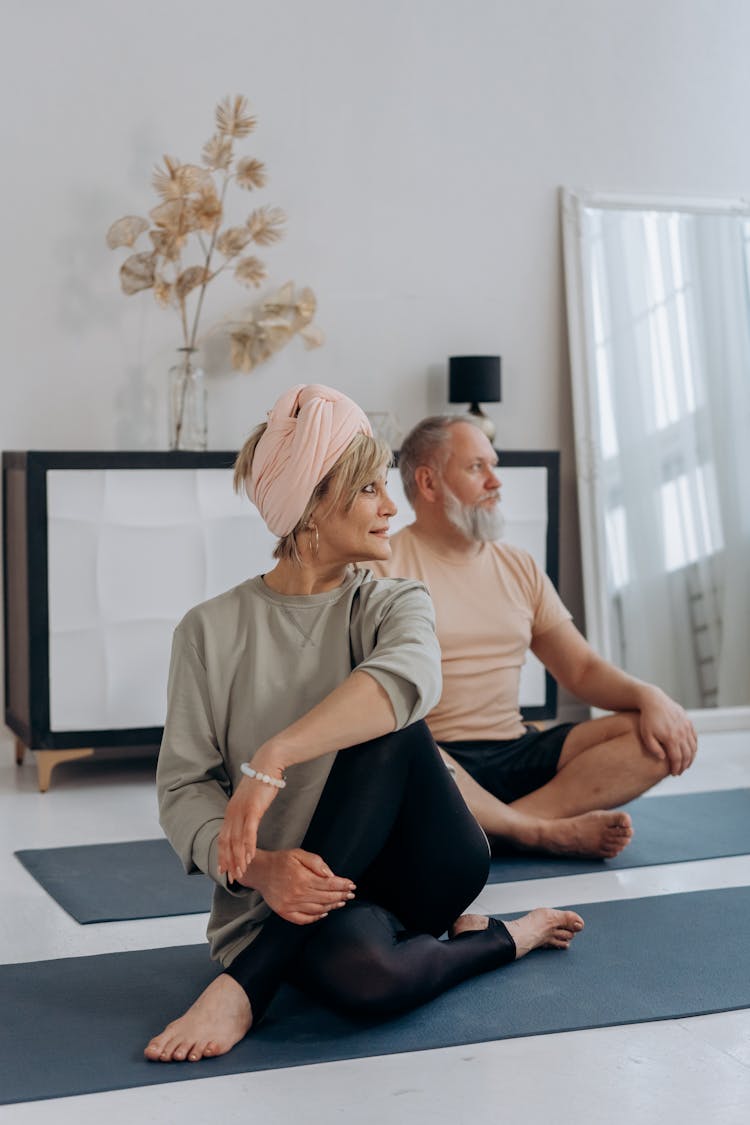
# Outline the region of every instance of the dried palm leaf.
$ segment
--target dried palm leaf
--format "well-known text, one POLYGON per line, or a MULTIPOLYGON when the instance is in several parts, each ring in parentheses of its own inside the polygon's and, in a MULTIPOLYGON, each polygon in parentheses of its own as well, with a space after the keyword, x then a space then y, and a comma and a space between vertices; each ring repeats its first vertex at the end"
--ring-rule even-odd
POLYGON ((154 283, 155 278, 156 256, 154 252, 134 254, 127 258, 120 269, 121 288, 126 295, 131 295, 142 290, 150 288, 154 283))
POLYGON ((243 96, 237 94, 234 98, 226 97, 219 104, 216 109, 216 119, 217 131, 221 136, 242 137, 251 132, 257 123, 257 119, 250 114, 248 100, 243 96))
POLYGON ((257 323, 262 334, 274 340, 279 338, 284 340, 292 335, 293 331, 289 322, 282 317, 271 317, 261 319, 257 323))
POLYGON ((184 270, 177 278, 174 287, 174 291, 178 300, 183 300, 192 290, 210 280, 211 274, 205 267, 199 266, 191 266, 184 270))
POLYGON ((306 348, 309 350, 322 346, 325 340, 324 334, 320 328, 310 325, 301 329, 299 334, 305 343, 306 348))
POLYGON ((223 211, 221 202, 212 183, 209 189, 208 187, 201 190, 197 198, 191 202, 190 211, 190 217, 197 229, 211 232, 217 227, 221 220, 223 211))
POLYGON ((152 184, 157 193, 165 200, 178 198, 181 193, 177 178, 177 173, 180 167, 180 162, 176 158, 166 155, 163 157, 164 163, 164 168, 156 167, 152 175, 152 184))
POLYGON ((246 223, 252 238, 258 245, 267 246, 279 240, 282 236, 281 228, 287 219, 281 208, 273 207, 261 207, 252 212, 246 223))
POLYGON ((180 167, 178 178, 185 191, 193 193, 207 191, 216 191, 214 181, 210 171, 195 164, 185 164, 180 167))
POLYGON ((253 355, 253 339, 251 334, 247 332, 236 332, 231 334, 231 364, 233 369, 249 373, 255 366, 253 355))
POLYGON ((204 146, 202 153, 203 162, 211 169, 224 171, 228 170, 232 159, 232 141, 229 137, 213 136, 204 146))
POLYGON ((172 303, 174 295, 174 289, 173 285, 161 276, 156 276, 154 284, 154 296, 158 304, 163 307, 167 307, 172 303))
POLYGON ((123 246, 132 247, 142 232, 148 230, 150 224, 147 220, 138 216, 125 216, 112 224, 107 232, 106 241, 109 248, 113 249, 123 246))
POLYGON ((158 193, 166 202, 184 200, 187 196, 206 191, 215 191, 215 185, 210 172, 206 169, 194 164, 180 164, 173 159, 165 157, 165 163, 168 162, 166 171, 157 167, 153 176, 153 184, 158 193))
POLYGON ((181 251, 185 243, 186 239, 183 235, 175 234, 162 229, 158 229, 149 231, 149 235, 156 253, 169 261, 176 261, 179 257, 181 251))
POLYGON ((222 232, 217 241, 217 248, 222 255, 229 259, 233 258, 242 251, 251 239, 250 233, 246 227, 231 227, 222 232))
POLYGON ((248 372, 269 358, 276 350, 256 325, 252 325, 248 331, 235 334, 232 350, 232 366, 237 369, 248 372))
POLYGON ((281 286, 277 292, 263 303, 263 307, 264 311, 271 315, 282 315, 290 310, 293 304, 294 292, 294 283, 290 281, 281 286))
POLYGON ((270 358, 274 354, 274 350, 265 340, 261 339, 256 344, 254 355, 254 359, 256 366, 270 358))
POLYGON ((312 320, 317 308, 317 301, 314 293, 308 286, 300 291, 295 306, 295 310, 298 316, 305 325, 312 320))
POLYGON ((237 163, 235 180, 239 186, 248 190, 265 186, 267 177, 264 164, 256 159, 246 158, 237 163))
POLYGON ((235 269, 234 275, 238 281, 248 286, 258 287, 262 281, 266 276, 266 270, 263 263, 256 256, 249 256, 240 260, 235 269))
POLYGON ((179 199, 164 202, 158 205, 149 212, 150 217, 156 226, 162 228, 169 233, 175 235, 183 235, 189 228, 189 203, 179 199))

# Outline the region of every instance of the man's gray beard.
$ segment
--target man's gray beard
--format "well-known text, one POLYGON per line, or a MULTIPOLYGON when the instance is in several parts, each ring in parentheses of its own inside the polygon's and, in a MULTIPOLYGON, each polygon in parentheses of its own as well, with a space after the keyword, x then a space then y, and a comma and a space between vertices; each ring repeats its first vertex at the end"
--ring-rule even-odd
POLYGON ((503 537, 505 523, 504 516, 498 503, 489 509, 478 505, 462 503, 449 489, 445 490, 445 513, 450 523, 467 538, 479 542, 493 542, 503 537))

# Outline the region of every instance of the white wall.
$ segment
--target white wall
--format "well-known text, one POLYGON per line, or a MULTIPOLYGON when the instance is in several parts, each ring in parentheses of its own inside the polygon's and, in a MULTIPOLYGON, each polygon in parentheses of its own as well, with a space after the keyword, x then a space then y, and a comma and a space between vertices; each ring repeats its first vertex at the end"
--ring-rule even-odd
MULTIPOLYGON (((156 308, 149 293, 126 298, 118 290, 119 255, 107 250, 103 236, 112 219, 153 206, 149 172, 164 151, 194 161, 212 130, 214 103, 226 93, 248 94, 260 125, 243 149, 267 162, 271 183, 257 200, 282 205, 289 214, 288 236, 266 255, 274 283, 293 278, 316 289, 327 345, 307 354, 297 341, 255 375, 215 373, 210 384, 210 447, 234 448, 284 387, 295 381, 327 381, 354 395, 366 409, 394 409, 404 427, 445 404, 445 360, 450 353, 499 352, 504 361, 504 403, 494 410, 500 444, 517 448, 560 448, 564 458, 562 592, 581 623, 582 605, 557 188, 561 185, 640 192, 737 195, 750 187, 750 150, 746 109, 750 102, 750 6, 743 0, 433 0, 225 0, 212 4, 190 0, 4 0, 0 76, 3 87, 3 372, 0 446, 7 448, 165 448, 165 373, 178 340, 177 314, 156 308)), ((205 328, 242 301, 244 292, 231 281, 208 302, 205 328)))

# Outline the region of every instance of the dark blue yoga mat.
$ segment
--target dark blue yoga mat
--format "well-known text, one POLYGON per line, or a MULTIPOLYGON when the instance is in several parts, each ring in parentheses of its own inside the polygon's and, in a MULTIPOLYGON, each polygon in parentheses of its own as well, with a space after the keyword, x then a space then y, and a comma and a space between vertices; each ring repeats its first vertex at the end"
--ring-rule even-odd
MULTIPOLYGON (((206 912, 210 909, 211 883, 199 873, 187 876, 166 839, 82 846, 25 850, 14 853, 31 874, 58 903, 81 924, 206 912)), ((641 798, 627 806, 637 830, 633 842, 614 860, 587 860, 564 857, 512 854, 493 861, 488 882, 493 883, 588 873, 750 853, 750 789, 641 798)))
POLYGON ((204 946, 177 947, 1 966, 0 1057, 4 1070, 0 1101, 7 1103, 82 1094, 198 1078, 413 1051, 540 1034, 665 1019, 750 1007, 750 886, 576 906, 587 923, 569 951, 539 950, 521 961, 462 984, 431 1003, 398 1018, 375 1024, 357 1023, 316 1006, 291 989, 282 990, 263 1023, 228 1055, 193 1065, 148 1063, 141 1050, 153 1033, 184 1009, 213 975, 204 946))
POLYGON ((207 912, 211 908, 212 885, 208 878, 198 873, 186 875, 179 858, 164 838, 128 842, 16 851, 15 855, 52 898, 80 923, 106 922, 207 912))
POLYGON ((750 789, 742 789, 641 798, 623 807, 631 814, 635 832, 631 843, 618 857, 606 860, 513 853, 492 860, 488 882, 492 884, 608 871, 738 855, 750 854, 750 789))

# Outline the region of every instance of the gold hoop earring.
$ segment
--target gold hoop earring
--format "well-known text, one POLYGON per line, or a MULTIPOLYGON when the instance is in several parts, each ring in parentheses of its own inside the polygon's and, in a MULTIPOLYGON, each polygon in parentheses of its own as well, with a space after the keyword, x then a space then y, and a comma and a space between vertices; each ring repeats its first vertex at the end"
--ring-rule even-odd
POLYGON ((317 525, 313 523, 308 525, 309 529, 309 545, 310 551, 313 557, 317 558, 319 553, 319 531, 317 525))

